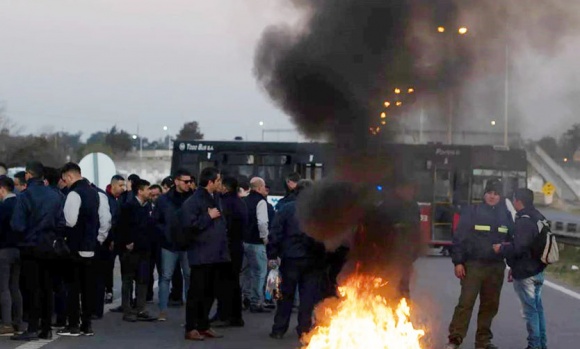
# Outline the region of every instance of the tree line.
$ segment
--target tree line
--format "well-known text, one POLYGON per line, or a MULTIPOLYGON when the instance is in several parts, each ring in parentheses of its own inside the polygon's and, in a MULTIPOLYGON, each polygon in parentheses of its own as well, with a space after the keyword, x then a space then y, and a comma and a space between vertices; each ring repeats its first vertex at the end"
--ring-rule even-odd
POLYGON ((168 149, 173 139, 195 140, 204 138, 197 121, 186 122, 174 138, 168 135, 164 138, 153 140, 143 137, 141 140, 138 136, 114 126, 107 130, 94 132, 83 141, 81 132, 74 133, 68 132, 49 132, 36 135, 22 135, 18 127, 0 111, 0 162, 6 163, 9 167, 22 166, 30 159, 41 160, 45 165, 57 167, 68 161, 80 161, 84 155, 94 152, 102 152, 114 158, 121 158, 131 151, 140 149, 141 145, 143 150, 153 150, 168 149))

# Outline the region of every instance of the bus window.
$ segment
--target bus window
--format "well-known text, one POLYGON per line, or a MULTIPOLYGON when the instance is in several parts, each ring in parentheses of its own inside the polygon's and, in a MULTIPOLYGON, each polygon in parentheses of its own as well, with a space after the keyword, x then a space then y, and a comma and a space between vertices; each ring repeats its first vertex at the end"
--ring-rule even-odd
POLYGON ((257 166, 257 176, 263 178, 266 184, 270 186, 270 195, 276 196, 277 195, 285 195, 285 180, 288 175, 293 171, 290 165, 285 165, 283 166, 257 166))
POLYGON ((451 173, 447 170, 439 171, 441 170, 436 170, 435 175, 435 184, 434 193, 435 197, 434 198, 435 202, 451 203, 451 173))

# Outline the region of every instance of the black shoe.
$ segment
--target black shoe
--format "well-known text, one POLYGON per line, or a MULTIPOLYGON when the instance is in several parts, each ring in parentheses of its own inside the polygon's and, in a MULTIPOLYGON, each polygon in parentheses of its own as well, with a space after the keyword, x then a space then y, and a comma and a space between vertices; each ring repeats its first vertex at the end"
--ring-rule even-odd
POLYGON ((26 331, 21 334, 10 337, 11 340, 20 341, 30 341, 37 340, 39 339, 38 332, 32 332, 26 331))
POLYGON ((110 309, 110 312, 117 313, 123 313, 123 308, 121 304, 120 306, 119 306, 115 308, 110 309))
POLYGON ((86 336, 94 336, 95 334, 93 330, 92 331, 92 326, 88 325, 82 325, 80 329, 80 331, 81 335, 86 336))
POLYGON ((78 327, 69 327, 71 326, 67 327, 58 331, 57 330, 57 335, 61 336, 76 337, 77 337, 81 335, 80 330, 78 327))
POLYGON ((250 308, 251 304, 250 300, 246 298, 244 298, 242 302, 242 310, 248 310, 250 308))
POLYGON ((272 311, 269 309, 267 309, 262 306, 251 306, 250 308, 250 312, 253 313, 269 313, 272 311))
POLYGON ((274 339, 279 339, 277 340, 283 339, 284 334, 280 333, 277 333, 273 332, 269 334, 270 337, 274 339))
POLYGON ((38 336, 39 339, 46 340, 51 340, 53 337, 52 330, 44 330, 46 331, 41 331, 38 336))
POLYGON ((112 304, 113 302, 113 293, 106 293, 105 295, 105 299, 104 303, 107 304, 112 304))
POLYGON ((133 322, 137 322, 137 315, 135 314, 126 314, 128 315, 124 315, 122 319, 124 320, 122 321, 133 322))
POLYGON ((231 327, 244 327, 245 325, 245 324, 244 320, 240 318, 241 319, 234 319, 229 321, 231 327))
POLYGON ((103 315, 98 315, 94 314, 91 316, 91 320, 101 320, 103 317, 103 315))
POLYGON ((149 322, 156 321, 157 321, 157 317, 154 317, 150 315, 147 311, 145 311, 138 313, 136 316, 137 321, 149 322))
POLYGON ((66 327, 66 321, 60 322, 62 321, 58 321, 55 323, 51 325, 52 329, 56 329, 57 330, 62 329, 66 327))

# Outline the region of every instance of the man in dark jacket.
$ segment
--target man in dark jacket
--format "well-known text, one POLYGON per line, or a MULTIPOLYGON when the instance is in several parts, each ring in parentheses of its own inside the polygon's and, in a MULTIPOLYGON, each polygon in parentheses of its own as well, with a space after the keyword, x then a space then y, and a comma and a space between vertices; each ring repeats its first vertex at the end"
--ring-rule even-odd
POLYGON ((295 201, 296 197, 295 189, 298 182, 302 179, 299 173, 294 172, 289 174, 286 178, 287 194, 283 198, 279 200, 275 207, 276 211, 280 210, 285 204, 295 201))
POLYGON ((231 257, 231 262, 226 270, 226 274, 222 276, 222 287, 230 292, 223 292, 224 299, 218 299, 217 321, 211 324, 216 327, 239 326, 245 325, 242 316, 242 298, 240 283, 240 274, 242 266, 243 256, 243 246, 242 237, 247 226, 248 215, 246 206, 242 199, 238 197, 238 182, 235 177, 229 176, 223 179, 222 184, 225 191, 221 198, 222 204, 222 213, 225 218, 228 236, 228 245, 231 257))
POLYGON ((26 341, 52 338, 51 324, 53 309, 51 270, 53 260, 48 252, 52 247, 52 242, 56 236, 62 233, 65 226, 65 221, 63 211, 63 202, 60 195, 55 191, 45 186, 43 180, 44 168, 41 163, 34 161, 28 163, 26 167, 27 187, 26 191, 18 196, 11 222, 11 226, 14 233, 22 237, 21 243, 22 273, 27 275, 25 287, 30 297, 30 302, 27 331, 19 335, 15 335, 10 339, 26 341), (42 322, 40 322, 42 313, 42 322))
POLYGON ((95 311, 95 305, 96 297, 95 293, 96 285, 95 251, 97 251, 97 245, 101 245, 107 237, 111 223, 111 216, 106 195, 101 195, 91 186, 90 182, 82 177, 80 167, 74 163, 66 163, 61 170, 61 177, 69 189, 64 206, 64 214, 66 222, 65 234, 71 254, 65 277, 67 289, 67 302, 68 326, 58 331, 57 335, 74 337, 82 335, 89 336, 94 335, 91 324, 92 317, 95 311), (79 307, 82 302, 82 315, 79 307), (79 329, 79 318, 82 322, 79 329))
MULTIPOLYGON (((300 226, 296 213, 296 202, 289 202, 278 212, 268 239, 267 252, 270 264, 274 264, 277 259, 281 258, 280 270, 282 282, 280 286, 281 296, 279 300, 273 327, 270 336, 277 339, 281 339, 288 329, 294 301, 295 292, 298 286, 299 296, 298 326, 296 329, 299 336, 310 331, 312 326, 312 314, 315 306, 322 298, 322 287, 324 278, 325 258, 325 247, 304 233, 300 226)), ((308 180, 300 180, 295 189, 296 198, 313 183, 308 180)))
POLYGON ((122 283, 122 306, 124 314, 123 320, 130 322, 143 321, 152 321, 157 320, 145 310, 147 289, 149 273, 149 265, 151 241, 154 233, 153 229, 154 225, 151 216, 151 206, 149 202, 149 181, 139 179, 133 185, 134 195, 121 209, 115 244, 120 252, 122 283), (132 290, 133 282, 135 282, 136 303, 134 308, 131 307, 132 290))
POLYGON ((219 283, 218 276, 222 274, 221 270, 228 268, 231 260, 228 248, 228 240, 225 220, 221 213, 221 202, 218 193, 221 187, 221 177, 219 171, 215 168, 211 167, 203 170, 200 176, 200 186, 190 198, 185 201, 182 207, 182 227, 190 231, 192 235, 192 242, 188 254, 188 260, 190 264, 190 283, 186 308, 186 329, 185 340, 203 340, 207 338, 217 338, 222 337, 209 327, 209 313, 217 292, 223 292, 222 288, 218 287, 219 283))
POLYGON ((174 175, 174 184, 169 191, 161 196, 157 201, 156 208, 153 213, 156 224, 157 230, 161 235, 161 274, 159 280, 159 308, 160 312, 158 320, 164 322, 167 318, 167 312, 169 297, 169 286, 178 262, 184 279, 184 286, 180 293, 186 292, 189 286, 190 270, 189 263, 187 257, 187 252, 181 249, 172 241, 171 232, 171 224, 176 218, 175 216, 183 204, 191 195, 190 185, 191 179, 191 175, 188 171, 182 170, 178 170, 174 175))
POLYGON ((16 202, 16 195, 13 193, 14 189, 14 183, 9 177, 3 176, 0 179, 0 299, 1 319, 4 326, 0 326, 0 336, 13 335, 15 330, 19 330, 22 324, 22 318, 23 308, 22 297, 19 286, 21 264, 20 257, 20 253, 17 247, 18 241, 18 236, 12 230, 10 226, 10 220, 12 216, 16 202))
MULTIPOLYGON (((110 253, 109 254, 108 263, 104 272, 105 274, 104 284, 105 290, 105 296, 104 303, 109 304, 113 302, 113 278, 116 256, 117 258, 117 252, 114 247, 115 236, 119 221, 121 201, 121 197, 126 191, 126 183, 125 178, 119 175, 114 175, 111 180, 106 192, 109 204, 111 215, 111 228, 107 240, 103 243, 103 247, 108 249, 110 253)), ((122 313, 122 310, 120 306, 117 310, 122 313)))
POLYGON ((546 266, 539 257, 532 254, 532 248, 540 231, 539 226, 547 223, 546 219, 535 207, 533 202, 534 194, 530 189, 518 189, 514 196, 514 207, 517 211, 513 241, 502 244, 493 245, 495 251, 506 258, 511 268, 514 288, 523 306, 528 334, 528 349, 543 349, 547 348, 546 326, 541 296, 544 279, 544 270, 546 266))
POLYGON ((478 315, 476 337, 476 349, 493 349, 498 348, 491 343, 492 336, 491 327, 492 321, 498 311, 500 295, 504 277, 505 265, 503 257, 496 254, 491 245, 507 242, 507 236, 513 232, 513 222, 511 214, 508 210, 502 197, 502 183, 496 180, 490 180, 486 185, 483 203, 468 207, 462 212, 458 226, 453 239, 453 245, 452 260, 455 266, 455 276, 461 280, 461 294, 449 327, 449 338, 448 349, 457 349, 463 341, 467 332, 475 301, 479 294, 480 300, 480 307, 478 315))

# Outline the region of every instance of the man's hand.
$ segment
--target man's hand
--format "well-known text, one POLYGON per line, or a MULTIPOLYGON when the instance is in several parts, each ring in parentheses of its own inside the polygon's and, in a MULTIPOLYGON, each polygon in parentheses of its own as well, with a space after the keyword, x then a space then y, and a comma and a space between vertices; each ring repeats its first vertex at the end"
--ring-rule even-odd
POLYGON ((464 279, 466 275, 466 271, 464 266, 463 264, 459 264, 455 266, 455 276, 460 279, 464 279))
POLYGON ((493 247, 493 249, 496 254, 500 254, 501 252, 501 248, 502 244, 494 244, 493 247))
POLYGON ((221 217, 221 215, 220 211, 216 208, 208 208, 208 213, 212 219, 215 219, 221 217))
POLYGON ((274 260, 269 260, 268 263, 268 267, 271 269, 276 268, 278 265, 278 260, 276 259, 272 259, 274 260))
POLYGON ((127 245, 126 246, 126 247, 128 251, 132 251, 134 248, 134 243, 132 243, 127 245))
POLYGON ((512 283, 513 281, 513 276, 512 271, 510 268, 508 272, 507 281, 508 283, 512 283))

